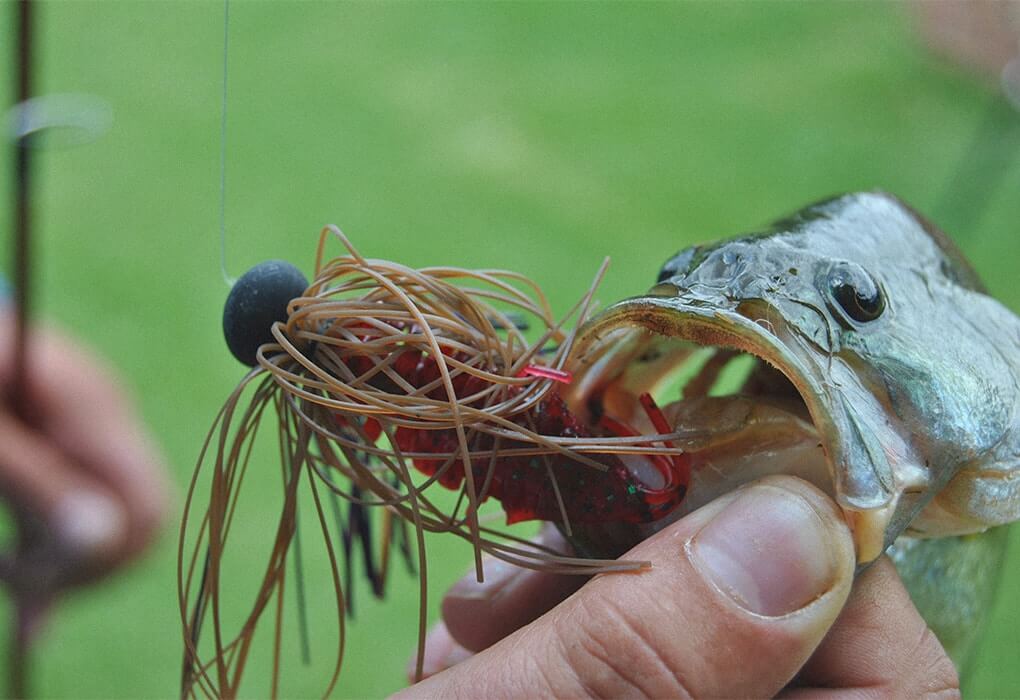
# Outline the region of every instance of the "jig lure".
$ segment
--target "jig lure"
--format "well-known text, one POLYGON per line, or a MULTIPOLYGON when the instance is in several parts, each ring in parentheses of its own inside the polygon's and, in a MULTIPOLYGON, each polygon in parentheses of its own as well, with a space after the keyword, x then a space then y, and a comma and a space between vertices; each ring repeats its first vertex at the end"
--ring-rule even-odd
MULTIPOLYGON (((471 541, 475 549, 520 565, 579 573, 635 568, 641 564, 559 557, 482 525, 478 506, 491 497, 502 504, 508 524, 534 519, 556 521, 568 532, 582 523, 648 523, 668 514, 684 500, 690 475, 687 459, 651 395, 641 396, 642 420, 658 428, 651 431, 607 412, 581 422, 559 393, 573 381, 564 366, 574 339, 553 316, 539 288, 522 276, 502 271, 431 268, 419 270, 362 256, 339 230, 330 226, 322 232, 312 284, 290 265, 277 261, 261 264, 238 280, 227 300, 223 323, 228 346, 241 362, 255 366, 228 400, 203 449, 195 479, 211 466, 211 492, 189 557, 183 547, 191 535, 196 480, 192 483, 182 530, 180 601, 186 637, 184 693, 198 690, 216 696, 235 696, 257 621, 284 584, 284 557, 294 540, 298 485, 307 477, 333 560, 339 612, 343 609, 341 577, 330 543, 323 500, 339 498, 351 504, 350 524, 340 532, 348 568, 354 540, 360 538, 374 590, 380 591, 384 578, 371 559, 369 507, 385 510, 383 546, 386 553, 401 529, 390 518, 414 525, 423 580, 426 569, 422 532, 451 532, 471 541), (278 418, 285 495, 271 559, 249 616, 236 636, 225 638, 218 611, 225 584, 221 563, 257 425, 271 403, 278 418), (434 483, 461 493, 453 509, 446 510, 428 495, 434 483), (201 661, 199 633, 208 614, 215 644, 210 661, 201 661), (325 245, 334 236, 346 247, 346 254, 324 262, 325 245), (254 393, 245 407, 240 398, 251 387, 254 393)), ((589 314, 594 286, 571 313, 582 323, 589 314)))

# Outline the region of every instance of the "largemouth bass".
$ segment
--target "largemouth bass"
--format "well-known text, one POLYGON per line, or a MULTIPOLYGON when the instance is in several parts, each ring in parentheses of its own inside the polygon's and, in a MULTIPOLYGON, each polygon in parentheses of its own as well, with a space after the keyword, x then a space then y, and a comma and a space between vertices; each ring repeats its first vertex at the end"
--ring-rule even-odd
POLYGON ((612 555, 737 485, 773 473, 797 474, 829 492, 842 508, 853 531, 860 568, 889 551, 921 611, 959 665, 965 660, 997 581, 1006 539, 999 532, 984 532, 1020 517, 1020 319, 986 293, 976 274, 949 238, 904 203, 884 193, 861 193, 817 203, 759 233, 684 250, 667 261, 649 294, 615 303, 581 329, 570 366, 576 376, 567 399, 575 413, 591 421, 604 411, 641 426, 639 395, 655 394, 693 462, 692 479, 685 502, 669 517, 651 524, 576 528, 572 539, 579 550, 596 556, 612 555), (711 389, 737 364, 745 371, 732 394, 719 396, 711 389), (681 386, 682 396, 667 396, 681 386))

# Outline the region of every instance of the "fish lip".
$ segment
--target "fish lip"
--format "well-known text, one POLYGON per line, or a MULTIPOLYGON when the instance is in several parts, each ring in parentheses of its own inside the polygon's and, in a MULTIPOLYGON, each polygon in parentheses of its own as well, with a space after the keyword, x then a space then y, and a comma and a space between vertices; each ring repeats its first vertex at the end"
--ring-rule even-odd
POLYGON ((698 295, 687 296, 671 284, 665 284, 672 289, 660 295, 655 288, 650 295, 623 300, 609 307, 582 326, 579 330, 571 356, 575 375, 583 374, 591 352, 598 348, 607 334, 627 326, 646 330, 662 336, 675 337, 703 345, 732 348, 756 356, 779 370, 793 385, 802 398, 818 431, 837 499, 854 534, 858 564, 863 566, 878 558, 899 532, 890 533, 890 525, 903 516, 898 511, 900 495, 893 482, 872 460, 861 482, 861 452, 869 451, 859 443, 865 439, 845 399, 837 392, 827 391, 821 375, 809 367, 777 332, 786 330, 765 319, 753 320, 737 311, 739 301, 730 301, 726 306, 710 302, 698 295), (850 456, 855 447, 858 454, 855 459, 850 456))

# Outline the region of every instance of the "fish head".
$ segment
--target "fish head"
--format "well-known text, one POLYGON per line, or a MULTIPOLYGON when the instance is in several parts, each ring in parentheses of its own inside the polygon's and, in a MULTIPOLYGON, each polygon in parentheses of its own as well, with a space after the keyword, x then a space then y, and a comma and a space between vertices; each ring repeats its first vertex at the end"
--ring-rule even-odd
MULTIPOLYGON (((776 223, 766 231, 682 251, 664 264, 656 285, 645 295, 618 302, 590 321, 580 332, 574 367, 586 404, 640 357, 647 343, 678 342, 717 347, 752 355, 759 364, 739 391, 745 396, 787 395, 798 398, 817 432, 832 493, 854 531, 859 564, 870 562, 909 527, 925 506, 968 465, 980 464, 1016 431, 1016 366, 1002 349, 1003 339, 993 326, 1008 316, 1016 329, 1016 318, 984 294, 977 276, 946 237, 900 200, 883 193, 859 193, 820 202, 776 223)), ((974 531, 1016 515, 1020 492, 1014 489, 1010 505, 995 512, 976 512, 966 503, 939 514, 928 525, 931 534, 974 531)))

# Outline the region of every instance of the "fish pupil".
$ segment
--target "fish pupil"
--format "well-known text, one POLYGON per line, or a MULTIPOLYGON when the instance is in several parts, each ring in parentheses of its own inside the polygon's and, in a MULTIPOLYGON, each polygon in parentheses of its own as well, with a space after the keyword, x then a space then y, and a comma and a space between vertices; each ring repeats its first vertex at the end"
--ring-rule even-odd
POLYGON ((829 287, 832 297, 846 316, 855 321, 864 323, 877 319, 885 310, 885 299, 880 288, 864 270, 840 265, 831 271, 829 277, 829 287))

